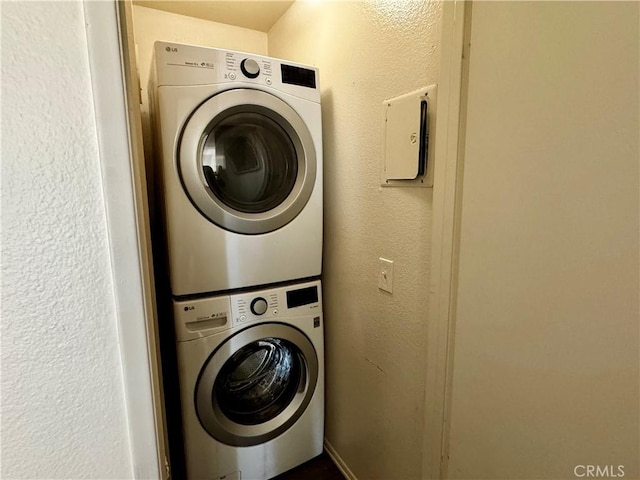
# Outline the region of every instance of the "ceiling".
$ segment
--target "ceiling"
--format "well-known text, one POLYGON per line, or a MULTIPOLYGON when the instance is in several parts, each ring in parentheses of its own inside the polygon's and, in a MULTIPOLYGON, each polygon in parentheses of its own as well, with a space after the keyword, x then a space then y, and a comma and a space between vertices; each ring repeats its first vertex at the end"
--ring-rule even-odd
POLYGON ((295 0, 222 0, 218 1, 202 0, 195 1, 143 0, 133 0, 134 4, 150 8, 236 26, 264 32, 268 32, 277 21, 295 0))

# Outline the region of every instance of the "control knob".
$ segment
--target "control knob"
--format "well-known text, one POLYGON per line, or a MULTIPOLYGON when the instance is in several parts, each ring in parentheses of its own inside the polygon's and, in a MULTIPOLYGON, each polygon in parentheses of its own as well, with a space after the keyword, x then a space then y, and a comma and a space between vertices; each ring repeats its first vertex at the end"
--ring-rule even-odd
POLYGON ((260 72, 260 68, 258 64, 255 60, 251 59, 245 59, 241 62, 240 66, 242 73, 247 77, 253 79, 258 77, 260 72))
POLYGON ((268 305, 266 300, 265 299, 261 297, 256 297, 258 298, 253 299, 250 305, 250 309, 253 314, 256 315, 263 315, 267 310, 268 305))

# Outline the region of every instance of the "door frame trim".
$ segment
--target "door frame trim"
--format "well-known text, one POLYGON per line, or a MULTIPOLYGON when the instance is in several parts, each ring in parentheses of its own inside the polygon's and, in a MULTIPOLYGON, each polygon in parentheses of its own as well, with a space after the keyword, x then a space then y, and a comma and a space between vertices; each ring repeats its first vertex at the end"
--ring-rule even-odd
POLYGON ((129 445, 134 479, 169 478, 164 411, 158 354, 155 314, 155 289, 151 256, 146 189, 142 151, 142 137, 140 121, 138 83, 131 62, 132 48, 132 26, 127 24, 127 9, 130 24, 131 0, 99 2, 84 0, 83 5, 93 99, 105 206, 120 352, 129 437, 126 441, 129 445))
POLYGON ((469 26, 471 6, 469 1, 456 0, 451 2, 443 2, 440 77, 438 89, 438 128, 436 128, 430 290, 427 353, 427 369, 425 387, 425 410, 423 442, 422 477, 432 479, 447 478, 448 460, 448 443, 454 336, 455 332, 455 313, 457 282, 457 256, 459 241, 460 202, 461 198, 465 107, 464 100, 464 65, 468 49, 465 43, 465 35, 469 26))

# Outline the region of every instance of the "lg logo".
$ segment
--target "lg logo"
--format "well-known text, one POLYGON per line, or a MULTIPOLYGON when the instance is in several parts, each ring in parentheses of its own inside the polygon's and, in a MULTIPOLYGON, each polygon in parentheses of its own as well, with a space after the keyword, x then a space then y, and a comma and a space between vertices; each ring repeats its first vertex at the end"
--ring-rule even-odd
POLYGON ((578 465, 574 467, 574 476, 581 478, 585 477, 592 478, 622 478, 625 474, 623 465, 613 466, 615 465, 607 465, 603 466, 597 465, 578 465))

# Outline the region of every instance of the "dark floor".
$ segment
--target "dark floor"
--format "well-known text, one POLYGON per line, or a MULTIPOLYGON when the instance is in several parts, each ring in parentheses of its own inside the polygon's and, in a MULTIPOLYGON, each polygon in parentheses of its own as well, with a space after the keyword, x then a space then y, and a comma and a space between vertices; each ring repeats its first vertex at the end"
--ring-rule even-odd
POLYGON ((271 480, 345 480, 345 478, 330 458, 326 453, 322 453, 321 455, 287 472, 276 477, 271 480))

